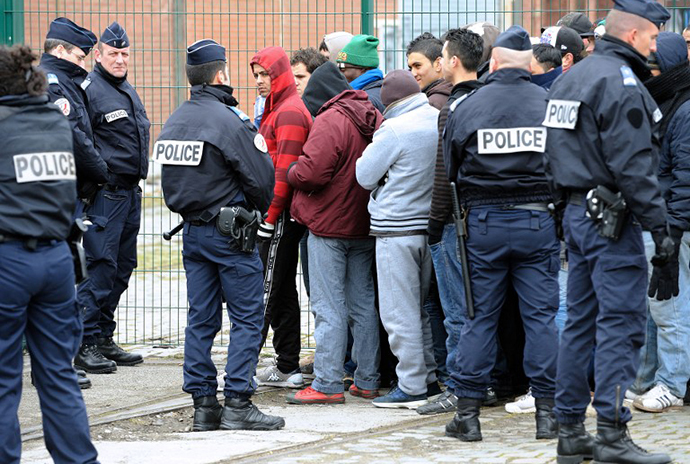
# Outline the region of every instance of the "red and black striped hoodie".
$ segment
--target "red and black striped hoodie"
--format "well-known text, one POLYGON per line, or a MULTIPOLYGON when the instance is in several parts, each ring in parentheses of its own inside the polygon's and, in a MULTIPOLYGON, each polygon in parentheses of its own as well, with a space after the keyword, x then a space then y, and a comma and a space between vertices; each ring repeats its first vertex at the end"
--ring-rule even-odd
POLYGON ((291 163, 296 161, 301 154, 303 145, 306 141, 312 125, 312 118, 306 107, 297 92, 293 75, 288 56, 281 47, 274 46, 262 49, 251 59, 250 66, 257 64, 266 69, 271 79, 271 90, 267 97, 259 131, 265 139, 275 168, 275 181, 274 197, 268 212, 267 223, 275 225, 280 214, 290 206, 293 188, 287 183, 287 170, 291 163))

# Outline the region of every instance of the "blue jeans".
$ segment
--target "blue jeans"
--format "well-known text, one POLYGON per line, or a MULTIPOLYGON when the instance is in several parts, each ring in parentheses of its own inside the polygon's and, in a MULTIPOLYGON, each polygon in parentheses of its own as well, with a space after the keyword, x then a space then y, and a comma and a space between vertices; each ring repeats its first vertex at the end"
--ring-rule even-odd
MULTIPOLYGON (((443 323, 447 332, 446 347, 447 352, 446 369, 449 375, 457 371, 456 364, 456 356, 460 338, 460 334, 466 317, 466 306, 465 293, 462 281, 462 272, 461 265, 457 259, 456 254, 457 241, 455 224, 445 224, 441 241, 430 246, 431 255, 436 275, 439 296, 445 317, 443 323)), ((448 388, 455 389, 455 383, 450 376, 445 383, 448 388)))
POLYGON ((328 394, 342 393, 344 389, 343 382, 343 366, 347 344, 349 324, 354 339, 352 358, 357 366, 354 375, 355 384, 358 388, 370 390, 378 388, 380 378, 378 371, 380 355, 379 344, 378 317, 375 306, 375 294, 372 271, 375 243, 374 239, 341 239, 320 237, 310 233, 308 240, 308 248, 312 312, 315 318, 314 336, 316 344, 314 364, 315 379, 311 386, 317 391, 328 394))
MULTIPOLYGON (((649 298, 648 314, 646 329, 646 340, 641 352, 640 363, 632 390, 639 393, 644 393, 658 383, 664 383, 676 397, 684 398, 690 373, 690 233, 686 232, 682 238, 679 257, 679 295, 669 300, 659 301, 654 298, 649 298)), ((643 232, 646 258, 650 261, 655 252, 655 245, 649 232, 643 232)), ((649 264, 648 273, 650 277, 653 267, 649 264)))

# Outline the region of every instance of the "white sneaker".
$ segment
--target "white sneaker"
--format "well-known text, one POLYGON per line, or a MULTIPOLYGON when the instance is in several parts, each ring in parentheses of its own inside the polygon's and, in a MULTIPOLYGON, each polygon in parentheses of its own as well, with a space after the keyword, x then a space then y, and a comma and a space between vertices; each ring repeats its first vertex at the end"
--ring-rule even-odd
POLYGON ((257 374, 254 378, 258 385, 263 386, 268 386, 294 388, 302 388, 304 384, 302 373, 298 370, 285 374, 280 371, 277 366, 269 366, 257 372, 257 374))
POLYGON ((533 413, 536 411, 535 404, 535 400, 531 392, 530 388, 527 393, 517 398, 514 402, 510 402, 505 405, 506 412, 513 414, 533 413))
POLYGON ((643 395, 637 396, 633 402, 634 407, 643 411, 650 412, 663 412, 673 408, 683 407, 683 399, 679 398, 672 394, 666 385, 660 383, 643 395))

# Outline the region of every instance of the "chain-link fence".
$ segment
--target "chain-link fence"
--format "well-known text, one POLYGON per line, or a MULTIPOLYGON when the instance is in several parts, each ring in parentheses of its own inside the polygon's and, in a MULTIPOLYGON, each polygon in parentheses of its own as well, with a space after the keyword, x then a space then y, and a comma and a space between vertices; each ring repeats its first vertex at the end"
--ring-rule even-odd
MULTIPOLYGON (((552 25, 568 11, 584 11, 593 20, 604 16, 613 3, 609 0, 257 0, 214 1, 192 0, 0 0, 3 6, 0 22, 0 43, 25 43, 40 52, 50 22, 57 16, 66 16, 98 34, 115 19, 128 31, 132 44, 129 79, 141 97, 152 123, 152 140, 156 139, 166 118, 188 95, 184 66, 186 45, 203 38, 213 38, 227 47, 231 82, 243 111, 251 115, 256 95, 248 63, 255 52, 265 46, 280 45, 289 53, 301 47, 318 46, 324 34, 340 30, 373 34, 380 38, 381 67, 383 71, 406 67, 405 46, 421 32, 428 31, 439 36, 448 29, 477 21, 488 21, 503 29, 513 24, 521 24, 534 35, 539 35, 541 28, 552 25)), ((179 218, 165 207, 160 188, 160 167, 152 163, 150 176, 142 186, 144 194, 138 252, 139 266, 135 271, 117 312, 119 343, 175 345, 183 343, 187 309, 186 284, 181 256, 181 238, 177 237, 167 243, 160 235, 178 223, 179 218)), ((680 32, 688 23, 689 0, 666 0, 665 5, 674 13, 666 29, 680 32)), ((303 316, 304 346, 311 346, 312 321, 300 276, 303 316)), ((224 345, 229 329, 227 317, 217 342, 224 345)))

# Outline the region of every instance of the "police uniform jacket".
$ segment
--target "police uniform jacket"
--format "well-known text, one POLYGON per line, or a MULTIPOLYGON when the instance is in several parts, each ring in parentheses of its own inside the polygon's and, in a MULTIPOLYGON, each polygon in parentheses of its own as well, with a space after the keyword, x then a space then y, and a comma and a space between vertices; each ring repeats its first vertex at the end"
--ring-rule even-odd
POLYGON ((45 96, 35 97, 26 94, 17 96, 7 96, 0 98, 0 133, 4 134, 3 148, 0 152, 0 235, 46 239, 65 240, 70 230, 72 216, 76 202, 76 169, 73 154, 73 142, 69 123, 57 107, 45 96))
POLYGON ((78 190, 80 198, 86 197, 95 190, 97 184, 102 184, 108 182, 108 167, 96 149, 93 142, 93 134, 85 103, 86 97, 84 90, 80 86, 88 74, 85 70, 71 62, 44 53, 41 58, 40 67, 47 75, 49 85, 48 92, 49 99, 58 106, 69 120, 73 134, 74 154, 77 170, 78 190))
POLYGON ((201 85, 192 87, 190 100, 183 103, 168 119, 154 147, 153 160, 162 164, 162 187, 167 206, 173 211, 181 214, 186 221, 209 221, 217 215, 221 207, 242 202, 265 213, 270 205, 275 181, 273 164, 268 154, 265 140, 259 135, 248 117, 233 106, 238 103, 232 96, 232 87, 201 85))
POLYGON ((144 106, 135 90, 125 78, 117 78, 109 74, 98 62, 83 84, 88 100, 87 106, 94 135, 96 148, 109 167, 109 183, 124 187, 133 187, 138 184, 139 180, 147 178, 148 168, 149 132, 150 124, 144 106))
POLYGON ((666 209, 660 191, 656 175, 658 163, 658 140, 653 129, 662 116, 656 104, 640 81, 649 75, 645 57, 623 41, 610 36, 604 36, 591 56, 576 65, 554 83, 551 89, 544 125, 548 127, 547 150, 545 156, 546 174, 557 198, 563 199, 569 191, 586 191, 600 185, 622 193, 630 209, 646 230, 658 232, 665 228, 666 209))
POLYGON ((489 75, 485 86, 454 102, 451 106, 443 137, 444 157, 448 178, 456 183, 462 203, 467 206, 480 205, 519 204, 550 201, 551 197, 544 173, 542 160, 546 139, 546 130, 541 126, 546 105, 546 91, 531 82, 529 71, 507 67, 489 75))

